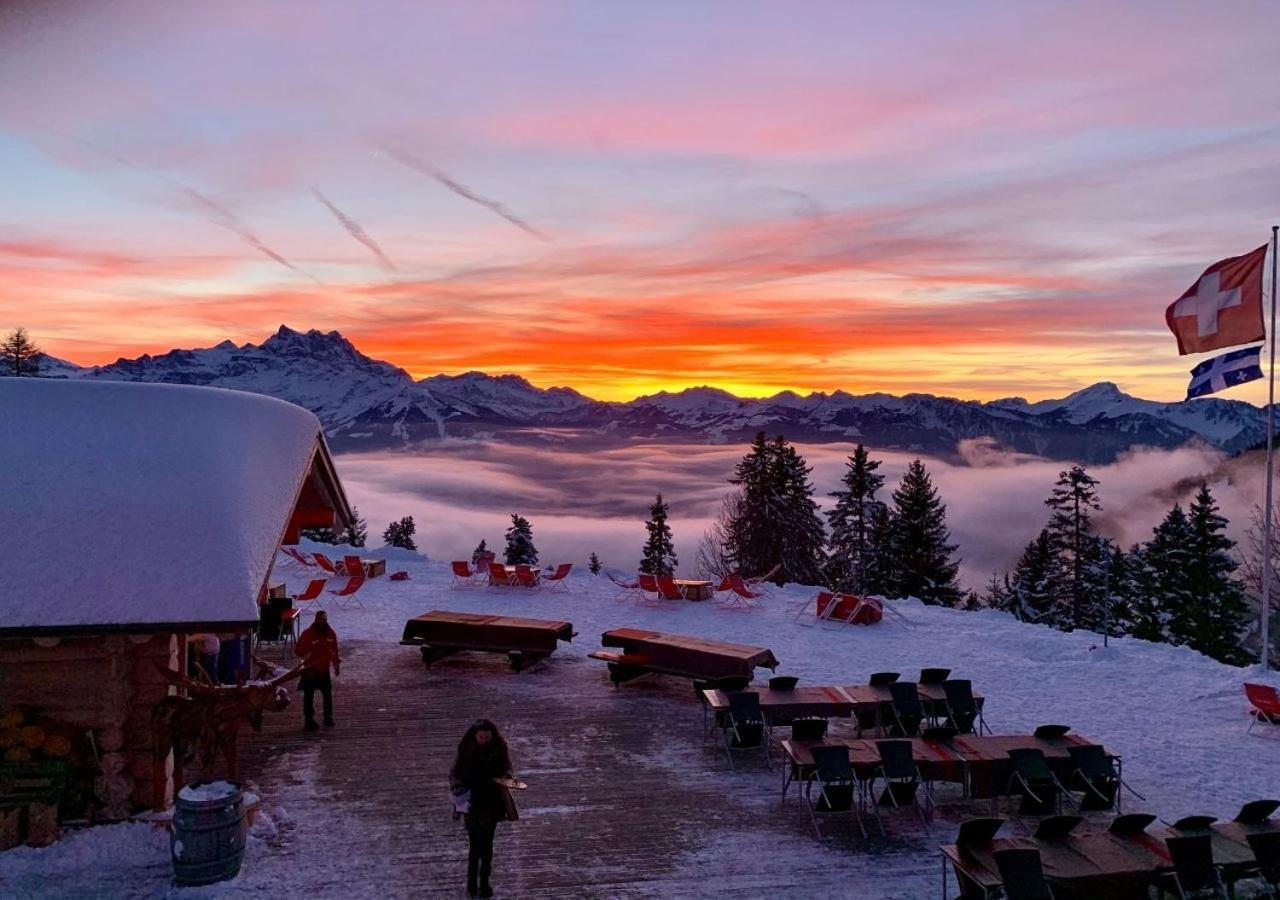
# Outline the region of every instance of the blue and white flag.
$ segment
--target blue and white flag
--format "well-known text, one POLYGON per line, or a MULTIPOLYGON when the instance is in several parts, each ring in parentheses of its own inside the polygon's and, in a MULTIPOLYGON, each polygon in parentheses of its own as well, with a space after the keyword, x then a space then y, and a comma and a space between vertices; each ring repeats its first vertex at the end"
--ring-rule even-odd
POLYGON ((1260 379, 1264 376, 1260 366, 1260 357, 1261 345, 1231 352, 1200 363, 1191 372, 1191 379, 1187 393, 1187 399, 1193 398, 1224 390, 1229 387, 1260 379))

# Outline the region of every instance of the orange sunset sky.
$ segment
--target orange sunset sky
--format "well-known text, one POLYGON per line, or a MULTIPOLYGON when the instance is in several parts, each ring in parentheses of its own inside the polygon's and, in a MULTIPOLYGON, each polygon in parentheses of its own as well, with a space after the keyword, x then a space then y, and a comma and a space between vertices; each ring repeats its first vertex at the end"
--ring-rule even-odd
MULTIPOLYGON (((342 331, 363 351, 420 375, 471 370, 520 373, 539 386, 567 385, 604 400, 709 383, 749 396, 791 390, 920 391, 971 398, 1058 396, 1103 379, 1150 399, 1181 399, 1195 357, 1178 357, 1163 311, 1213 261, 1261 246, 1280 217, 1280 81, 1274 77, 1275 13, 1265 3, 823 4, 202 4, 17 2, 0 13, 0 329, 24 325, 46 352, 84 364, 226 340, 259 342, 279 325, 342 331)), ((1225 395, 1261 402, 1261 381, 1225 395)))

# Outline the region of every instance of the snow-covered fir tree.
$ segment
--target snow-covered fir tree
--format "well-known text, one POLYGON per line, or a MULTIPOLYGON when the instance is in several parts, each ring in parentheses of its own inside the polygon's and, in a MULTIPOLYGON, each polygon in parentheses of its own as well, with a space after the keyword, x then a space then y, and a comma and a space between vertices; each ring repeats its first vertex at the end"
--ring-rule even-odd
POLYGON ((868 540, 868 555, 862 573, 862 585, 861 590, 864 595, 881 596, 892 596, 898 573, 894 545, 895 525, 893 511, 885 503, 876 503, 871 513, 868 540))
POLYGON ((666 576, 672 575, 678 563, 672 541, 672 532, 667 522, 669 509, 659 492, 649 510, 649 517, 645 524, 647 539, 642 550, 639 571, 648 574, 666 576))
POLYGON ((592 552, 589 557, 588 562, 588 571, 593 575, 598 575, 602 569, 602 565, 601 561, 596 553, 592 552))
POLYGON ((1052 542, 1047 529, 1042 529, 1035 539, 1024 548, 1009 579, 1008 607, 1021 621, 1052 623, 1051 612, 1054 606, 1055 598, 1052 582, 1055 566, 1052 542))
POLYGON ((1240 640, 1250 624, 1251 615, 1242 584, 1235 574, 1238 564, 1230 552, 1236 543, 1225 535, 1227 520, 1219 514, 1217 504, 1206 484, 1202 484, 1189 508, 1187 519, 1189 543, 1186 576, 1187 604, 1170 608, 1170 633, 1174 643, 1185 644, 1217 660, 1236 665, 1244 664, 1253 658, 1241 647, 1240 640))
POLYGON ((772 452, 764 432, 758 432, 747 453, 737 465, 730 483, 738 486, 738 501, 730 513, 732 517, 725 530, 724 554, 733 570, 750 575, 764 574, 778 562, 778 550, 774 528, 774 501, 770 482, 772 452))
POLYGON ((530 522, 522 516, 513 513, 511 517, 512 523, 506 533, 506 545, 504 553, 504 562, 508 565, 525 564, 534 565, 538 564, 538 554, 533 542, 532 528, 530 522))
POLYGON ((1186 606, 1191 600, 1186 574, 1190 563, 1190 526, 1181 504, 1176 504, 1153 530, 1152 539, 1136 548, 1133 593, 1130 599, 1129 632, 1134 637, 1157 642, 1168 642, 1171 637, 1170 621, 1172 608, 1186 606))
POLYGON ((390 523, 384 531, 383 538, 386 545, 404 549, 413 550, 417 549, 413 536, 416 532, 416 526, 412 516, 406 516, 397 521, 390 523))
POLYGON ((335 545, 341 542, 337 533, 333 528, 328 526, 303 529, 300 532, 301 537, 313 542, 326 544, 335 545))
POLYGON ((351 525, 345 530, 341 537, 340 543, 345 543, 352 547, 361 548, 366 547, 368 534, 368 523, 359 513, 358 509, 353 506, 352 511, 353 516, 351 525))
POLYGON ((809 476, 812 470, 791 444, 780 436, 775 439, 773 447, 774 524, 781 570, 774 580, 781 585, 789 581, 810 584, 821 584, 826 558, 825 551, 826 535, 817 503, 813 500, 814 488, 809 476))
POLYGON ((950 544, 950 535, 945 523, 945 508, 922 461, 917 459, 910 464, 893 496, 894 510, 891 542, 897 569, 892 592, 898 596, 914 596, 931 605, 955 606, 961 595, 955 580, 959 565, 952 557, 957 545, 950 544))
POLYGON ((865 574, 870 558, 870 525, 876 506, 881 505, 874 497, 883 484, 885 478, 876 471, 881 465, 880 461, 872 459, 864 446, 860 442, 847 461, 840 489, 829 494, 836 499, 835 506, 826 513, 830 529, 826 575, 826 585, 836 590, 859 592, 864 590, 865 574))

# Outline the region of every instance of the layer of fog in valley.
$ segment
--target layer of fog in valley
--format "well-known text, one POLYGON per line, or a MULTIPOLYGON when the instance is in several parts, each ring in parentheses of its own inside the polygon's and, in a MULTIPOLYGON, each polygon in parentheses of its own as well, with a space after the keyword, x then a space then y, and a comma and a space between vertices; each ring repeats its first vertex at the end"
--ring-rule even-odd
MULTIPOLYGON (((419 549, 436 559, 467 558, 480 539, 500 548, 512 511, 530 518, 542 563, 569 561, 582 564, 593 551, 612 569, 635 570, 645 535, 643 523, 654 494, 661 491, 668 502, 681 574, 693 574, 697 543, 717 512, 746 445, 643 444, 604 450, 519 446, 491 442, 447 441, 408 453, 340 455, 336 463, 350 497, 370 523, 370 543, 376 545, 387 522, 407 514, 416 518, 419 549)), ((1048 519, 1044 501, 1059 473, 1070 464, 1000 451, 984 440, 961 445, 961 463, 926 458, 926 464, 947 506, 947 520, 962 560, 960 576, 964 586, 980 588, 995 571, 1005 571, 1048 519)), ((1262 460, 1257 454, 1231 459, 1212 449, 1187 447, 1172 451, 1135 449, 1109 465, 1089 468, 1099 481, 1103 512, 1095 518, 1100 531, 1125 545, 1148 539, 1152 528, 1176 500, 1185 503, 1202 480, 1210 484, 1237 541, 1249 525, 1252 508, 1261 502, 1262 460)), ((796 445, 811 466, 818 501, 827 507, 854 445, 842 443, 796 445)), ((886 500, 915 454, 873 450, 887 483, 879 498, 886 500)))

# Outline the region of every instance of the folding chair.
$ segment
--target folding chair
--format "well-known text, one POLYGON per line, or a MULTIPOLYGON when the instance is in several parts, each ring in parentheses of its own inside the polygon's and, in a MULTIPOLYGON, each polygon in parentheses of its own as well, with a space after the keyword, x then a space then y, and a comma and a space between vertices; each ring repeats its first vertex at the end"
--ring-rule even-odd
POLYGON ((359 556, 349 554, 344 556, 341 566, 342 574, 349 576, 365 576, 366 572, 363 561, 359 556))
POLYGON ((313 605, 319 608, 323 608, 323 603, 320 599, 320 595, 322 594, 327 583, 327 579, 312 579, 301 592, 291 595, 291 598, 295 604, 304 603, 309 605, 313 605))
POLYGON ((961 733, 972 733, 979 736, 985 727, 981 709, 973 695, 971 681, 964 679, 954 679, 941 682, 945 698, 946 724, 961 733))
POLYGON ((895 682, 900 678, 900 674, 895 672, 881 672, 871 674, 868 682, 871 687, 881 687, 890 685, 895 682))
POLYGON ((606 570, 606 576, 610 582, 620 589, 614 599, 643 599, 643 597, 638 580, 629 582, 621 580, 612 573, 606 570))
POLYGON ((567 591, 565 580, 573 568, 573 564, 569 563, 562 563, 557 566, 554 572, 544 576, 542 580, 547 590, 551 590, 558 589, 563 591, 567 591))
MULTIPOLYGON (((1001 818, 976 818, 962 822, 956 839, 956 846, 962 857, 973 857, 975 849, 989 849, 996 835, 1005 822, 1001 818)), ((963 867, 953 863, 953 868, 960 891, 959 900, 987 900, 991 895, 989 888, 975 880, 963 867)), ((944 879, 944 898, 946 893, 944 879)))
POLYGON ((1007 793, 1012 795, 1016 792, 1020 799, 1018 811, 1021 815, 1051 815, 1059 812, 1061 797, 1070 796, 1050 768, 1042 751, 1035 748, 1020 748, 1007 751, 1015 769, 1010 778, 1007 793))
POLYGON ((768 681, 768 686, 770 690, 794 690, 798 683, 799 678, 795 676, 771 676, 768 681))
POLYGON ((727 712, 722 714, 718 712, 714 720, 708 721, 708 713, 709 707, 705 695, 705 691, 712 690, 719 690, 727 694, 732 692, 743 691, 748 687, 750 679, 744 677, 733 677, 729 678, 704 680, 693 680, 694 693, 702 708, 703 724, 703 742, 705 746, 710 735, 718 728, 724 727, 727 720, 727 712))
POLYGON ((463 561, 451 561, 451 570, 452 576, 451 587, 455 587, 459 585, 474 585, 477 572, 470 568, 467 562, 463 561))
POLYGON ((771 768, 767 722, 760 707, 758 693, 750 691, 739 691, 728 694, 729 708, 723 730, 726 754, 731 770, 735 770, 733 759, 734 753, 759 751, 763 753, 767 766, 771 768))
POLYGON ((1073 815, 1053 815, 1042 819, 1036 828, 1033 836, 1038 840, 1051 841, 1061 841, 1068 837, 1073 830, 1084 821, 1083 816, 1073 815))
POLYGON ((1268 800, 1256 800, 1245 803, 1233 821, 1244 825, 1253 826, 1263 825, 1280 807, 1280 801, 1266 799, 1268 800))
POLYGON ((1280 831, 1269 831, 1261 833, 1247 835, 1247 839, 1259 866, 1259 876, 1268 895, 1273 900, 1280 896, 1280 831))
POLYGON ((490 562, 488 567, 490 587, 509 587, 515 585, 515 577, 514 573, 509 573, 503 564, 495 562, 490 562))
POLYGON ((637 578, 639 589, 645 601, 659 601, 662 599, 658 585, 657 576, 650 574, 638 573, 637 578))
POLYGON ((892 683, 888 686, 893 699, 892 706, 893 721, 888 731, 891 736, 914 737, 919 735, 921 725, 925 717, 925 711, 919 696, 917 685, 912 682, 899 682, 892 683))
POLYGON ((949 668, 922 668, 920 673, 919 684, 942 684, 947 680, 951 672, 949 668))
POLYGON ((753 591, 748 587, 740 575, 729 575, 728 579, 730 583, 729 594, 721 604, 722 608, 730 606, 735 606, 748 609, 755 608, 756 604, 767 596, 764 592, 753 591))
POLYGON ((995 851, 994 856, 1002 880, 1005 900, 1054 900, 1054 895, 1045 877, 1042 865, 1040 851, 1033 848, 1008 848, 995 851))
POLYGON ((1251 732, 1260 720, 1274 726, 1280 726, 1280 691, 1269 685, 1250 683, 1245 683, 1244 688, 1247 697, 1251 705, 1250 714, 1253 720, 1246 733, 1251 732))
POLYGON ((287 556, 286 565, 299 571, 304 571, 316 565, 294 546, 282 546, 281 550, 287 556))
POLYGON ((1070 730, 1070 726, 1059 724, 1043 724, 1036 727, 1033 732, 1033 736, 1038 739, 1045 740, 1059 740, 1065 737, 1070 730))
MULTIPOLYGON (((787 609, 788 612, 795 611, 793 621, 797 622, 810 610, 811 604, 815 619, 820 622, 830 618, 836 607, 836 595, 828 591, 821 591, 814 600, 807 599, 787 609)), ((727 575, 716 591, 730 590, 729 580, 727 575)), ((804 623, 808 628, 810 623, 804 623)))
POLYGON ((339 576, 343 574, 338 567, 328 556, 321 552, 312 552, 313 561, 324 571, 331 576, 339 576))
POLYGON ((811 751, 814 759, 814 770, 807 780, 802 794, 818 839, 823 840, 819 816, 851 815, 865 840, 867 834, 857 802, 858 782, 849 758, 849 749, 846 745, 815 746, 811 751))
POLYGON ((356 595, 366 580, 365 576, 353 576, 347 580, 346 584, 338 590, 328 592, 335 597, 340 607, 344 607, 347 601, 357 608, 364 609, 363 602, 356 595))
POLYGON ((1068 776, 1066 786, 1070 789, 1078 785, 1082 793, 1079 808, 1085 811, 1101 811, 1120 810, 1121 778, 1112 760, 1101 745, 1087 745, 1068 747, 1073 767, 1068 776))
POLYGON ((660 599, 681 601, 686 599, 684 592, 671 576, 656 576, 656 588, 660 599))
POLYGON ((1156 819, 1155 815, 1144 813, 1131 813, 1117 816, 1107 829, 1111 833, 1123 836, 1133 836, 1144 832, 1156 819))
POLYGON ((918 814, 923 825, 927 828, 932 811, 932 786, 924 779, 914 759, 911 741, 907 740, 876 741, 881 763, 868 785, 868 792, 874 792, 877 780, 883 781, 883 788, 879 797, 873 800, 872 807, 881 835, 886 835, 880 811, 881 807, 897 809, 912 806, 918 814), (919 797, 921 785, 925 787, 925 799, 922 807, 919 797))
POLYGON ((791 730, 791 740, 799 742, 809 742, 825 740, 829 724, 827 719, 819 718, 802 718, 793 720, 790 724, 791 730))
POLYGON ((1167 838, 1166 843, 1175 872, 1159 884, 1161 891, 1168 890, 1179 900, 1228 900, 1228 894, 1212 855, 1212 839, 1207 833, 1167 838))
POLYGON ((540 572, 527 564, 516 564, 515 568, 514 583, 519 586, 533 588, 538 587, 540 583, 540 572))

